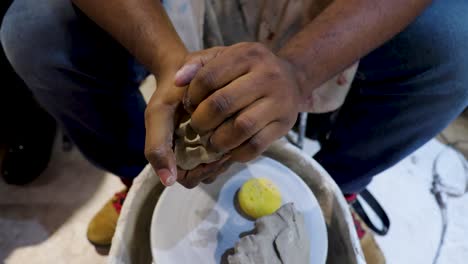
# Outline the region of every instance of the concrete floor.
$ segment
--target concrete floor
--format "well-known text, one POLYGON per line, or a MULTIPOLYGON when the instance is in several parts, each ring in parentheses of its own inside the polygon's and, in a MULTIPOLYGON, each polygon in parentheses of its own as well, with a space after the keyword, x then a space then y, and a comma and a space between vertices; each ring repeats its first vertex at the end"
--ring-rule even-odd
POLYGON ((81 263, 105 263, 106 257, 97 251, 88 242, 85 235, 88 222, 97 210, 116 192, 124 187, 117 178, 97 169, 85 160, 76 149, 68 153, 63 153, 59 144, 57 144, 48 169, 38 179, 28 186, 22 187, 9 186, 0 181, 0 263, 22 264, 27 263, 81 263))
MULTIPOLYGON (((105 252, 98 252, 85 238, 87 224, 93 215, 112 195, 123 187, 118 178, 97 169, 87 162, 76 149, 70 152, 63 152, 58 142, 48 169, 33 183, 24 187, 9 186, 0 181, 0 263, 16 264, 31 263, 105 263, 105 252)), ((425 258, 416 258, 412 261, 407 261, 394 255, 410 256, 412 251, 407 248, 424 242, 424 234, 427 230, 418 231, 419 237, 414 235, 412 239, 406 239, 407 243, 395 243, 409 234, 408 228, 418 229, 417 224, 402 225, 401 222, 412 223, 413 219, 438 218, 435 205, 430 194, 417 199, 425 202, 412 201, 416 207, 427 204, 431 210, 420 210, 413 213, 411 207, 406 210, 405 218, 394 218, 400 210, 398 203, 405 203, 406 196, 401 195, 396 199, 385 190, 402 187, 398 180, 403 176, 402 172, 410 170, 414 173, 427 169, 429 162, 421 162, 422 169, 412 163, 411 159, 414 155, 388 171, 373 184, 372 189, 388 210, 395 224, 388 238, 379 239, 391 264, 418 263, 427 264, 425 258)), ((449 138, 468 138, 468 125, 464 124, 453 129, 449 138)), ((447 253, 466 249, 468 238, 464 237, 451 246, 447 253)), ((418 160, 430 159, 435 154, 426 148, 418 151, 418 160)), ((455 228, 468 228, 463 214, 454 214, 455 222, 460 224, 455 228)), ((431 241, 436 241, 439 227, 435 225, 431 241)), ((451 260, 439 263, 465 263, 451 260)), ((435 248, 432 244, 427 247, 429 250, 435 248)), ((433 140, 430 144, 439 144, 433 140)), ((421 179, 427 183, 428 179, 421 179)))
MULTIPOLYGON (((431 191, 433 178, 432 166, 437 155, 443 153, 437 161, 437 171, 441 176, 445 184, 462 191, 466 185, 467 176, 460 160, 455 153, 444 145, 435 140, 433 140, 392 168, 376 176, 369 188, 386 210, 391 220, 390 232, 385 237, 377 237, 378 242, 382 248, 389 264, 432 264, 440 240, 442 227, 441 212, 431 191)), ((448 218, 449 223, 445 240, 439 259, 438 264, 466 264, 468 257, 468 211, 468 194, 458 198, 447 198, 448 218)))

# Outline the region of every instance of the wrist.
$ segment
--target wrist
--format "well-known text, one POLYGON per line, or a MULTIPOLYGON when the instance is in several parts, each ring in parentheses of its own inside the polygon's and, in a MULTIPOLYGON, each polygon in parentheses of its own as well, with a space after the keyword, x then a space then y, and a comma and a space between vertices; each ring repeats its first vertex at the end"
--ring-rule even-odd
POLYGON ((166 56, 155 56, 153 61, 149 70, 157 79, 170 78, 174 78, 175 74, 183 65, 186 57, 188 53, 185 50, 177 52, 172 52, 166 56))
POLYGON ((279 56, 279 57, 285 64, 296 84, 296 88, 298 97, 298 107, 300 112, 305 112, 312 100, 312 93, 307 85, 308 81, 307 74, 302 68, 297 66, 293 61, 287 58, 279 56))

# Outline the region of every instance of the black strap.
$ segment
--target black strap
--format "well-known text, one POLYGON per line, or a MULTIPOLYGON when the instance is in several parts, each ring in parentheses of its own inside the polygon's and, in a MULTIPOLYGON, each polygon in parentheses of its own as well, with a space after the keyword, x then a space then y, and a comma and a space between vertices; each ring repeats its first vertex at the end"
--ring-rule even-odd
POLYGON ((368 227, 377 234, 383 236, 387 234, 390 227, 390 221, 387 214, 371 193, 366 189, 359 194, 363 199, 372 209, 380 219, 382 223, 382 228, 378 229, 372 222, 363 208, 358 199, 352 205, 355 211, 361 218, 368 227))

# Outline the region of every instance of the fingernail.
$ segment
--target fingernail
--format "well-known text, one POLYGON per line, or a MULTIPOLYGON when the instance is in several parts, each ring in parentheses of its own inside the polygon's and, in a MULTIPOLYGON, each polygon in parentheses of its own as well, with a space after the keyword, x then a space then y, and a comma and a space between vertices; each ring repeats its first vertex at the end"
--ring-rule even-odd
POLYGON ((194 77, 201 66, 202 65, 196 64, 187 64, 189 65, 184 65, 175 75, 175 79, 176 85, 180 86, 184 86, 190 83, 191 81, 194 77))
POLYGON ((166 181, 167 186, 173 186, 171 185, 175 184, 176 180, 176 177, 172 175, 172 176, 169 177, 166 181))
POLYGON ((163 184, 167 186, 170 186, 174 184, 176 180, 176 177, 167 169, 161 169, 157 171, 157 174, 160 178, 163 184))

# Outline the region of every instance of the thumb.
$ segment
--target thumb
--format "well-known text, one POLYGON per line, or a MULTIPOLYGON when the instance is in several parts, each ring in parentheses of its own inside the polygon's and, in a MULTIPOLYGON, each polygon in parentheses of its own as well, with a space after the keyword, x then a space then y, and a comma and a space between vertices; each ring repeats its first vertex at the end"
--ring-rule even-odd
POLYGON ((160 178, 162 183, 167 186, 173 185, 177 180, 177 168, 175 156, 172 147, 172 143, 174 128, 175 106, 156 103, 154 104, 149 104, 145 113, 146 138, 145 147, 145 156, 152 166, 156 173, 160 178))
POLYGON ((186 59, 184 64, 175 75, 175 85, 181 87, 188 85, 192 80, 200 69, 211 60, 215 58, 215 57, 219 55, 223 48, 224 47, 215 47, 209 49, 203 50, 190 54, 186 59))

